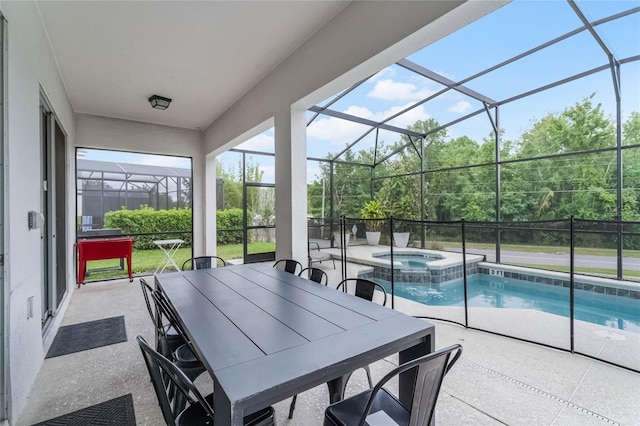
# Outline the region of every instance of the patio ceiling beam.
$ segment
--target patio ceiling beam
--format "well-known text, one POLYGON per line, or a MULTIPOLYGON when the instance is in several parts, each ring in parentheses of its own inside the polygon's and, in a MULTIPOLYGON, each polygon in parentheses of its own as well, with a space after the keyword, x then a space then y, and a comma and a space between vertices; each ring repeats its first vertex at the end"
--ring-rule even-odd
POLYGON ((322 108, 315 106, 313 106, 308 109, 313 112, 317 112, 334 117, 357 123, 364 125, 391 131, 397 133, 419 137, 422 135, 417 132, 378 122, 359 117, 326 108, 322 108))
POLYGON ((461 82, 456 82, 438 74, 411 61, 405 58, 397 62, 398 65, 406 69, 429 79, 468 96, 484 103, 490 104, 494 104, 496 101, 490 98, 464 86, 463 86, 461 82))

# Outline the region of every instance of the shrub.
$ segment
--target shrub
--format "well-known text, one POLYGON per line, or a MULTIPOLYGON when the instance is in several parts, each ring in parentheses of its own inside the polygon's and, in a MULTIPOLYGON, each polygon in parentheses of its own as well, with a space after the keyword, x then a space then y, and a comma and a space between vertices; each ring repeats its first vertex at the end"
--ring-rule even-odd
POLYGON ((136 210, 128 210, 124 208, 120 210, 105 213, 104 218, 104 224, 105 228, 120 228, 123 235, 132 235, 136 240, 134 247, 139 250, 147 250, 156 248, 153 240, 179 238, 184 240, 183 247, 191 247, 192 237, 192 218, 191 209, 186 208, 166 210, 155 210, 149 206, 144 206, 136 210), (180 235, 172 234, 178 231, 182 231, 180 235))
POLYGON ((216 215, 217 239, 217 244, 223 245, 224 244, 237 244, 242 243, 243 214, 243 210, 239 208, 230 208, 232 209, 221 210, 217 210, 216 215), (227 231, 227 230, 235 229, 237 231, 227 231))

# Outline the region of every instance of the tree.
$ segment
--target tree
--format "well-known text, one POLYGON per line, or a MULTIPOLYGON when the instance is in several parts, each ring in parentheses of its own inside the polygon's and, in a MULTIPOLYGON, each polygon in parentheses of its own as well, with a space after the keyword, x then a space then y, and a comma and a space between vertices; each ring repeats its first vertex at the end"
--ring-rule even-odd
POLYGON ((227 171, 220 161, 216 160, 216 176, 222 179, 224 195, 224 206, 216 206, 219 209, 242 208, 242 164, 239 163, 237 171, 230 167, 227 171))
POLYGON ((634 145, 638 145, 638 147, 623 149, 623 204, 622 219, 629 221, 640 221, 640 113, 634 110, 623 125, 622 134, 623 145, 627 146, 634 145))
MULTIPOLYGON (((578 154, 570 156, 527 161, 527 173, 522 175, 520 192, 525 196, 537 198, 537 202, 533 211, 518 216, 534 219, 557 218, 566 218, 572 215, 585 219, 615 219, 617 207, 615 192, 616 184, 616 157, 614 151, 595 154, 578 154)), ((518 157, 527 158, 556 154, 571 153, 615 146, 615 126, 604 115, 601 104, 592 105, 593 94, 558 114, 549 114, 533 125, 532 129, 523 134, 518 157)))

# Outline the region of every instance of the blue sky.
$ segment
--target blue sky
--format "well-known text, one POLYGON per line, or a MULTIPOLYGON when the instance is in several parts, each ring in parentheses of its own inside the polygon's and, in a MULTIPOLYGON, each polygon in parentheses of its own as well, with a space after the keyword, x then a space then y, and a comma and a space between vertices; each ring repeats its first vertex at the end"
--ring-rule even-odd
MULTIPOLYGON (((451 80, 458 81, 582 26, 581 22, 565 0, 516 0, 491 14, 410 55, 408 59, 451 80)), ((577 35, 479 78, 470 81, 464 85, 498 102, 573 75, 608 63, 607 57, 590 33, 583 31, 577 35)), ((376 121, 384 119, 412 104, 442 89, 441 85, 395 65, 383 69, 357 89, 333 105, 332 109, 376 121)), ((610 70, 605 71, 502 106, 500 110, 500 127, 505 130, 505 139, 516 139, 536 121, 550 113, 557 113, 596 92, 594 103, 602 103, 606 114, 613 119, 615 111, 615 100, 610 70)), ((307 130, 308 156, 321 158, 339 151, 362 134, 367 128, 358 124, 320 115, 307 130)), ((449 91, 388 123, 404 128, 418 120, 433 118, 443 125, 482 107, 480 102, 457 92, 449 91)), ((640 12, 595 28, 617 59, 640 55, 640 12)), ((622 65, 622 117, 624 121, 632 111, 640 111, 640 61, 622 65)), ((640 0, 612 1, 590 0, 576 2, 590 21, 640 6, 640 0)), ((451 138, 466 135, 479 142, 490 134, 491 126, 484 112, 447 130, 451 138)), ((273 153, 273 128, 237 147, 273 153)), ((254 161, 260 161, 266 181, 273 181, 273 160, 257 156, 254 161)), ((237 155, 224 155, 219 158, 226 164, 237 165, 237 155)), ((380 138, 390 144, 398 138, 390 132, 381 132, 380 138)), ((373 146, 373 134, 358 145, 358 150, 373 146)), ((311 180, 317 173, 317 166, 310 163, 308 176, 311 180)))

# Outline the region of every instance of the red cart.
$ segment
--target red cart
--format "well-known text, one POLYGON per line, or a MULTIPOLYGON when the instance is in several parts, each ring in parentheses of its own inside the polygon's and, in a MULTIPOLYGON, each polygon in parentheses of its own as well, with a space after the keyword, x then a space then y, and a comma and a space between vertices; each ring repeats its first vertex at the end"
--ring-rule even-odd
POLYGON ((127 262, 129 280, 133 282, 132 275, 132 247, 134 240, 130 238, 122 237, 117 238, 95 239, 84 239, 80 240, 75 244, 78 251, 78 259, 79 263, 77 281, 78 288, 84 282, 86 271, 86 262, 92 260, 119 259, 126 258, 127 262))

